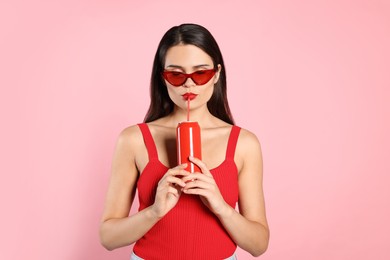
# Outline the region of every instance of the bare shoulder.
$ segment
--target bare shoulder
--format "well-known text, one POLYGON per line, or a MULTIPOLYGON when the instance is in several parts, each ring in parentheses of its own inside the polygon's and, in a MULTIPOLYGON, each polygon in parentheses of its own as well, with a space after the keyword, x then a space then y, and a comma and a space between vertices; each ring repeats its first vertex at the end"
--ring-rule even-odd
POLYGON ((142 137, 140 129, 138 125, 132 125, 125 128, 121 131, 119 136, 122 137, 133 138, 137 138, 142 137))
POLYGON ((236 159, 237 165, 240 171, 246 166, 257 164, 260 166, 262 165, 262 155, 261 146, 258 137, 253 133, 247 129, 241 128, 241 129, 237 143, 235 159, 236 159))
POLYGON ((133 151, 136 151, 140 145, 143 145, 143 137, 140 129, 138 125, 133 125, 125 128, 120 132, 117 140, 117 144, 118 146, 122 146, 123 148, 127 148, 133 151))
POLYGON ((240 134, 238 139, 237 148, 236 148, 239 153, 245 155, 249 153, 257 152, 261 152, 261 146, 259 141, 256 135, 247 129, 241 128, 240 134))

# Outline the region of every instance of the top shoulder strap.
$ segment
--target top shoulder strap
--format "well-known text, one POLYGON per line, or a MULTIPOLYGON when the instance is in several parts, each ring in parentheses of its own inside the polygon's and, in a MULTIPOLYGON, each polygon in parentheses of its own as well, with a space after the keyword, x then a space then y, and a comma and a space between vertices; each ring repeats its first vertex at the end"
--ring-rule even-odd
POLYGON ((138 124, 143 136, 144 142, 148 152, 149 160, 156 159, 158 158, 157 149, 149 128, 147 124, 145 123, 140 123, 142 124, 138 124))
POLYGON ((235 125, 233 125, 231 131, 228 142, 227 150, 226 155, 226 159, 234 159, 235 152, 236 148, 237 142, 241 128, 235 125))

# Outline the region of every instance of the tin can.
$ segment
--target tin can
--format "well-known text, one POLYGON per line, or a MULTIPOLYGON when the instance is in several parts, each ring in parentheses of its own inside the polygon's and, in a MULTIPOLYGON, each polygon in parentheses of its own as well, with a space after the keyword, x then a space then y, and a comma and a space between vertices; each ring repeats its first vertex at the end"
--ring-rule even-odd
POLYGON ((201 159, 201 141, 200 128, 198 122, 191 122, 188 121, 179 123, 176 129, 176 138, 177 152, 178 164, 188 163, 186 170, 192 173, 197 172, 201 172, 199 167, 193 163, 189 161, 189 155, 196 158, 201 159))

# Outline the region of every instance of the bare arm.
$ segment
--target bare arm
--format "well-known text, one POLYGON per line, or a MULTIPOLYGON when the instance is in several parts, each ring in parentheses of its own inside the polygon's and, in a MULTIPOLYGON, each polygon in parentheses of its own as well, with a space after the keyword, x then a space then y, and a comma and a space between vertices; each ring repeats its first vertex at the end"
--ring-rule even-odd
POLYGON ((243 249, 255 256, 259 256, 265 252, 268 246, 269 238, 269 230, 265 212, 265 205, 263 191, 262 157, 260 144, 254 135, 246 131, 242 131, 241 142, 237 147, 239 153, 243 155, 243 164, 239 174, 239 213, 228 205, 225 209, 218 217, 234 241, 243 249))
POLYGON ((105 206, 101 222, 100 233, 101 242, 104 247, 110 250, 133 243, 149 230, 157 221, 150 213, 150 211, 145 210, 130 217, 128 215, 134 198, 138 173, 135 162, 134 146, 137 146, 137 136, 140 136, 134 126, 126 129, 119 135, 116 146, 112 162, 112 171, 106 199, 105 206))
POLYGON ((138 240, 156 224, 178 201, 180 194, 174 184, 181 186, 186 185, 175 175, 185 175, 189 173, 184 171, 185 165, 179 166, 169 170, 160 181, 157 190, 155 202, 153 205, 131 216, 128 216, 134 198, 138 176, 138 171, 136 165, 136 151, 143 148, 143 138, 137 126, 133 126, 126 129, 121 133, 118 139, 112 163, 112 172, 106 198, 105 206, 101 222, 100 231, 100 237, 102 245, 107 249, 110 250, 132 244, 138 240))
POLYGON ((211 174, 203 162, 195 158, 191 159, 195 163, 202 169, 203 174, 191 174, 182 180, 193 179, 197 181, 188 183, 184 189, 184 193, 201 195, 207 202, 206 204, 210 209, 220 220, 224 227, 238 246, 255 256, 259 256, 265 252, 268 246, 269 236, 269 230, 266 218, 264 198, 262 184, 262 158, 260 145, 256 137, 250 132, 243 130, 240 135, 236 151, 236 155, 241 163, 239 169, 239 205, 240 213, 227 204, 224 200, 211 174))

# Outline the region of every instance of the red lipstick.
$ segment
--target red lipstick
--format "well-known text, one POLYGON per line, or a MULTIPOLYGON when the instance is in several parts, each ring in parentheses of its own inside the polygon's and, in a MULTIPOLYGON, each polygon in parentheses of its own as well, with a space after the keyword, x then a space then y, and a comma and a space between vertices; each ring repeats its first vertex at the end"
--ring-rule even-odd
POLYGON ((182 95, 185 100, 192 100, 196 98, 197 94, 191 93, 186 93, 182 95))

